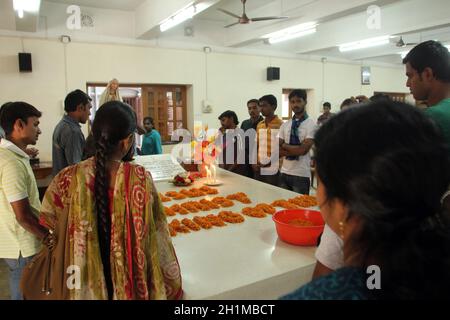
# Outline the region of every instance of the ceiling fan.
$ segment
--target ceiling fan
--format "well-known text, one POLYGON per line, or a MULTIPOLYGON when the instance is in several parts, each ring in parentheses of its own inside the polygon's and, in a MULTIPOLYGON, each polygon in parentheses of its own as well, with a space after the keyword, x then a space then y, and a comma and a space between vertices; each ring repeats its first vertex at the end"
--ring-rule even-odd
POLYGON ((416 45, 419 43, 405 43, 401 35, 399 39, 399 40, 395 42, 394 42, 397 47, 404 47, 412 45, 416 45))
POLYGON ((224 28, 228 28, 238 24, 248 24, 251 22, 262 21, 275 20, 282 19, 286 19, 289 17, 283 16, 275 16, 263 17, 249 18, 246 14, 246 10, 245 5, 247 0, 241 0, 241 1, 243 5, 243 12, 241 16, 238 15, 221 8, 217 9, 218 10, 228 15, 238 19, 238 21, 228 25, 224 28))

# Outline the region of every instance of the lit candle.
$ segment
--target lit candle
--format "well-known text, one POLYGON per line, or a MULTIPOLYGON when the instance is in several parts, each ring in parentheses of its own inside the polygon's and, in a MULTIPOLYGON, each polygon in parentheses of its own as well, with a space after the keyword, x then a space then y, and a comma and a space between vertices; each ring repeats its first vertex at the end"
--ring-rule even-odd
POLYGON ((207 183, 211 183, 211 172, 208 167, 205 167, 207 174, 206 179, 207 177, 207 183))
POLYGON ((216 183, 216 169, 215 165, 212 164, 211 167, 211 174, 213 181, 213 183, 216 183))

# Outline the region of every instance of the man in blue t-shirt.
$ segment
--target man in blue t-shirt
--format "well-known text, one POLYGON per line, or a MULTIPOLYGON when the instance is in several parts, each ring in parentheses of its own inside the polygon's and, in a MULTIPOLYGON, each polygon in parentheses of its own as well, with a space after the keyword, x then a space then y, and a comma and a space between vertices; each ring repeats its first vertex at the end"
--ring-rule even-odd
POLYGON ((141 149, 142 155, 147 155, 162 154, 161 137, 158 131, 154 129, 154 123, 153 118, 149 117, 144 117, 144 127, 146 131, 143 138, 142 145, 141 149))

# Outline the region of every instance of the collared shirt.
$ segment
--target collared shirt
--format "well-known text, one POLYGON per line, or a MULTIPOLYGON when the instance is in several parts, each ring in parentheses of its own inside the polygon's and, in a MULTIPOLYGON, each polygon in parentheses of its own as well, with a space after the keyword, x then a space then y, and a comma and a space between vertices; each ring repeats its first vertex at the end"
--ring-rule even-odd
MULTIPOLYGON (((310 151, 304 155, 297 158, 299 159, 292 160, 285 157, 280 171, 283 173, 290 175, 311 178, 311 170, 310 161, 311 163, 310 151)), ((307 118, 306 120, 302 121, 297 130, 299 139, 301 144, 305 139, 313 139, 316 132, 317 126, 315 122, 312 118, 307 118)), ((279 134, 279 138, 283 139, 285 143, 289 143, 290 139, 292 124, 292 118, 281 126, 279 134)))
POLYGON ((38 217, 41 206, 36 181, 26 153, 11 142, 3 138, 0 143, 0 258, 13 259, 18 259, 20 254, 24 257, 28 257, 37 253, 41 247, 39 239, 20 226, 10 203, 28 198, 33 213, 38 217))
POLYGON ((258 123, 262 121, 264 118, 260 115, 256 122, 253 122, 251 118, 249 119, 244 120, 241 124, 241 130, 242 128, 245 132, 246 131, 252 128, 255 130, 256 130, 258 123))
POLYGON ((276 116, 266 125, 265 119, 257 124, 257 136, 258 156, 258 160, 264 159, 266 157, 270 157, 272 152, 272 144, 278 143, 277 133, 283 122, 278 116, 276 116), (272 130, 276 130, 276 132, 272 133, 272 130))
POLYGON ((81 162, 85 145, 85 138, 81 130, 80 124, 69 116, 64 114, 64 116, 57 125, 54 130, 53 135, 52 155, 53 167, 53 174, 54 176, 65 167, 81 162))

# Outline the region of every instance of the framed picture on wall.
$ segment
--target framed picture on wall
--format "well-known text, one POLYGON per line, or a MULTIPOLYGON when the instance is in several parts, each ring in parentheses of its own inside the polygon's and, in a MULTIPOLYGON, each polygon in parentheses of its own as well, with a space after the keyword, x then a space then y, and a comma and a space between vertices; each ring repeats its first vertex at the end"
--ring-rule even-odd
POLYGON ((361 69, 361 84, 364 85, 370 85, 370 80, 371 72, 370 67, 366 66, 362 66, 361 69))

